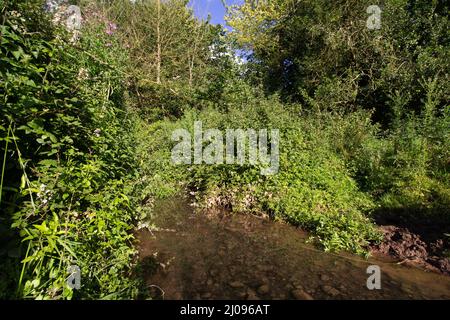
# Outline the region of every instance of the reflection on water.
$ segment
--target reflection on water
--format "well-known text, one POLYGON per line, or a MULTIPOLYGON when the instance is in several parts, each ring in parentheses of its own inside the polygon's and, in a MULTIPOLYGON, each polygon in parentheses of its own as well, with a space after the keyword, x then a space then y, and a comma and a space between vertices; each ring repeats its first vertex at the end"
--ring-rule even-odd
POLYGON ((154 222, 159 227, 159 231, 139 230, 138 237, 141 257, 156 256, 159 266, 157 272, 147 277, 146 281, 155 298, 174 299, 376 299, 450 299, 450 277, 372 259, 365 260, 357 256, 324 253, 306 242, 306 235, 294 227, 249 215, 221 212, 212 214, 194 213, 187 200, 179 197, 157 203, 154 222), (380 265, 382 290, 368 290, 366 284, 368 276, 366 270, 369 265, 380 265))

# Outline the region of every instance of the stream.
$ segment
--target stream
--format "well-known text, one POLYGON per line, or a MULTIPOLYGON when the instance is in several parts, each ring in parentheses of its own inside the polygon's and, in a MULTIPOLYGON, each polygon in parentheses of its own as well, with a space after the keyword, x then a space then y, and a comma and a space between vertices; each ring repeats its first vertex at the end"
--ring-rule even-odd
POLYGON ((224 210, 207 213, 196 213, 190 205, 188 199, 179 197, 158 202, 155 206, 152 222, 158 229, 143 228, 136 232, 141 262, 147 258, 156 261, 154 271, 146 273, 145 280, 153 299, 245 299, 249 300, 270 299, 450 299, 450 277, 405 266, 392 261, 382 261, 372 258, 367 259, 349 254, 335 254, 327 253, 307 242, 308 238, 307 234, 296 227, 249 214, 230 214, 224 210), (381 272, 381 290, 369 290, 366 283, 369 276, 366 269, 371 265, 379 265, 381 272))

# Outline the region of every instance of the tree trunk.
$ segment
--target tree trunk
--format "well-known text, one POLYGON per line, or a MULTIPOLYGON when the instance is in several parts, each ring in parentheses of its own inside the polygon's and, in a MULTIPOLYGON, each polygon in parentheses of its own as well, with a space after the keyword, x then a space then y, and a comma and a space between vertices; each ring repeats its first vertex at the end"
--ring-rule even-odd
POLYGON ((161 36, 160 31, 161 11, 161 0, 157 0, 157 55, 156 59, 157 69, 157 73, 156 80, 157 84, 161 84, 161 36))
POLYGON ((193 76, 194 60, 194 56, 190 62, 189 60, 189 87, 192 87, 193 80, 193 76))

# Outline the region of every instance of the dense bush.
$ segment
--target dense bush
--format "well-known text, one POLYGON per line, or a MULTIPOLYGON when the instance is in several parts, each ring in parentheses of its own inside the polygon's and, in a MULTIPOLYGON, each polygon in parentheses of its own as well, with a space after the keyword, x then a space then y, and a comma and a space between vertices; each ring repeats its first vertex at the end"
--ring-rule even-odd
POLYGON ((369 243, 380 239, 371 220, 372 213, 381 211, 389 213, 401 208, 412 215, 426 214, 433 219, 449 220, 448 155, 448 116, 431 116, 410 114, 401 120, 397 128, 389 131, 383 130, 380 125, 373 124, 371 112, 361 110, 350 113, 327 111, 320 112, 304 110, 297 104, 282 104, 277 96, 263 98, 253 90, 242 85, 240 99, 236 99, 233 93, 223 96, 226 112, 214 105, 200 110, 194 109, 187 111, 179 121, 164 121, 151 125, 153 136, 159 136, 158 140, 146 141, 156 160, 166 158, 163 165, 153 165, 151 173, 157 172, 158 182, 153 189, 168 188, 172 193, 181 186, 180 180, 194 192, 200 204, 207 207, 224 206, 236 211, 266 213, 308 229, 326 250, 346 250, 364 254, 369 243), (170 163, 170 150, 175 144, 170 142, 172 130, 186 127, 193 135, 193 123, 201 120, 204 128, 217 128, 223 131, 228 128, 280 129, 281 135, 279 173, 273 176, 261 176, 260 166, 214 165, 194 165, 177 167, 170 163))
POLYGON ((41 299, 71 298, 75 293, 66 285, 68 265, 78 265, 81 269, 83 298, 130 297, 137 295, 137 285, 130 277, 135 249, 131 246, 134 216, 132 192, 135 175, 135 157, 132 133, 133 124, 124 104, 124 83, 122 68, 126 60, 126 52, 112 35, 105 34, 103 21, 93 20, 83 28, 81 39, 73 45, 66 42, 72 36, 50 22, 39 1, 9 1, 2 4, 1 51, 0 59, 2 110, 0 119, 1 151, 3 161, 1 206, 3 237, 8 234, 6 249, 1 253, 2 267, 2 297, 31 297, 41 299))
POLYGON ((214 108, 205 109, 201 111, 190 110, 179 121, 158 123, 151 126, 155 130, 153 136, 160 137, 158 141, 151 141, 149 149, 160 159, 165 158, 164 165, 155 164, 151 172, 158 172, 155 177, 164 178, 166 187, 172 190, 180 187, 178 181, 184 177, 185 186, 195 193, 200 205, 205 207, 224 206, 236 211, 243 212, 268 213, 274 217, 307 228, 326 250, 348 250, 363 254, 369 242, 378 240, 379 236, 365 214, 375 207, 371 197, 361 192, 346 166, 344 161, 333 148, 332 144, 326 135, 315 135, 320 120, 306 115, 302 118, 285 109, 276 96, 267 100, 257 99, 249 102, 246 106, 230 108, 226 114, 214 108), (211 128, 225 129, 230 128, 258 129, 267 128, 278 128, 281 132, 280 168, 278 174, 271 176, 262 176, 260 170, 260 165, 183 165, 177 167, 170 163, 170 151, 174 144, 170 140, 173 129, 186 128, 193 134, 193 121, 202 121, 204 129, 211 128))
POLYGON ((233 28, 233 36, 239 45, 249 50, 249 78, 256 83, 262 83, 267 92, 278 92, 284 101, 298 101, 315 115, 330 113, 340 115, 326 120, 327 126, 319 126, 323 132, 318 133, 333 144, 334 148, 343 159, 362 190, 373 196, 379 210, 388 212, 394 209, 401 209, 414 215, 418 213, 438 213, 450 221, 448 201, 449 187, 449 110, 449 31, 448 3, 444 1, 406 0, 388 0, 380 3, 381 23, 379 30, 372 30, 366 27, 368 16, 366 9, 375 3, 368 1, 312 1, 277 0, 269 2, 246 1, 243 5, 231 7, 228 19, 233 28), (368 110, 371 114, 360 119, 361 110, 368 110))

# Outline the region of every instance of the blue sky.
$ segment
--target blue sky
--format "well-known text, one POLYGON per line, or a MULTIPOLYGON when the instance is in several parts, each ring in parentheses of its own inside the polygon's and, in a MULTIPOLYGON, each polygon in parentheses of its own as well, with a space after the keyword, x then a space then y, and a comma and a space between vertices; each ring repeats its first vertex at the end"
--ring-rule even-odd
MULTIPOLYGON (((188 5, 193 8, 195 14, 198 18, 205 19, 207 18, 209 13, 211 16, 211 24, 221 24, 230 30, 230 28, 225 25, 224 17, 226 13, 226 10, 221 0, 190 0, 188 5)), ((237 50, 235 53, 239 56, 242 61, 247 61, 246 55, 249 53, 242 50, 237 50)), ((225 0, 227 5, 242 4, 244 0, 225 0)))
MULTIPOLYGON (((224 18, 226 11, 223 5, 221 0, 190 0, 189 5, 193 8, 195 13, 197 17, 206 19, 209 13, 211 15, 211 23, 216 24, 225 24, 224 18)), ((227 5, 236 4, 242 3, 243 0, 226 0, 227 5)))

